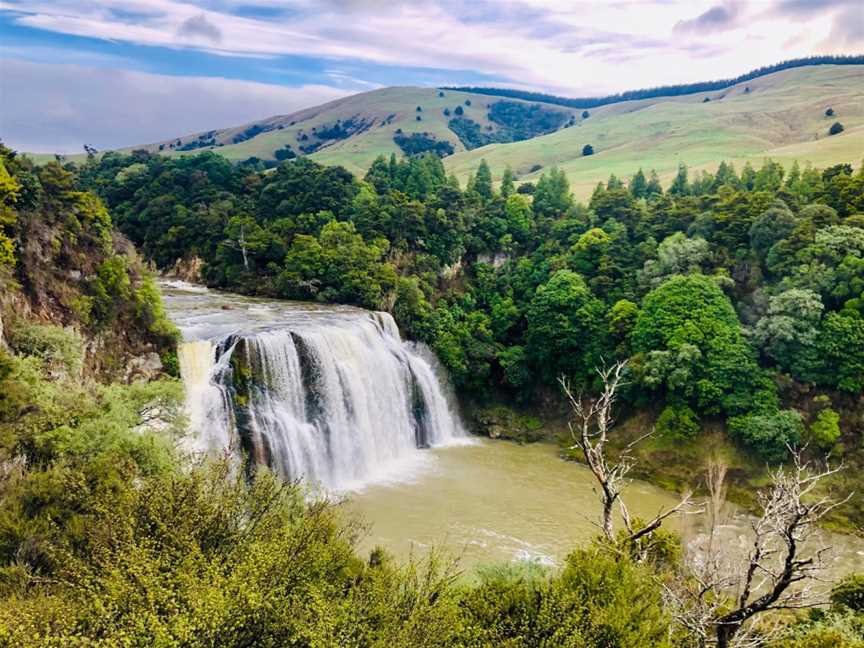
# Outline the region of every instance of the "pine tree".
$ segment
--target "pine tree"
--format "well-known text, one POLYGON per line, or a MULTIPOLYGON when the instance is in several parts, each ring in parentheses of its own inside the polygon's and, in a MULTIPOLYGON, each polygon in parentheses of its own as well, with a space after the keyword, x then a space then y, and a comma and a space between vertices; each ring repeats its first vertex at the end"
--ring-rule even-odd
POLYGON ((476 173, 474 185, 474 191, 485 200, 490 200, 493 196, 492 178, 490 169, 485 159, 481 161, 476 173))
POLYGON ((638 199, 647 197, 648 193, 648 186, 647 181, 642 169, 640 167, 636 174, 631 179, 629 186, 630 191, 634 198, 638 199))
POLYGON ((658 175, 656 171, 652 169, 646 190, 648 196, 655 195, 663 195, 663 189, 658 175))
POLYGON ((506 198, 513 194, 515 190, 513 173, 509 165, 508 165, 503 173, 501 187, 501 193, 502 197, 506 198))
POLYGON ((690 187, 688 181, 688 170, 686 165, 683 163, 679 163, 678 172, 669 189, 669 194, 677 196, 684 196, 690 194, 690 187))

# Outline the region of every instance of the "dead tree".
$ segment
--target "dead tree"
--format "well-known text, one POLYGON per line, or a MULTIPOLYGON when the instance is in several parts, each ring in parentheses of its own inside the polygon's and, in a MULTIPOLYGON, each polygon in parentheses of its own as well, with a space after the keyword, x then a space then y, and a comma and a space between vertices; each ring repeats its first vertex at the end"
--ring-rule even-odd
POLYGON ((659 514, 642 526, 635 528, 629 511, 621 496, 622 490, 627 484, 627 476, 636 462, 631 453, 637 444, 651 435, 652 430, 628 444, 614 461, 607 456, 608 434, 614 426, 613 409, 618 391, 624 384, 624 375, 627 364, 625 360, 597 370, 603 386, 597 398, 587 398, 573 392, 566 378, 562 377, 559 381, 569 402, 573 415, 568 425, 574 444, 570 449, 580 449, 584 455, 586 463, 597 481, 602 508, 601 528, 606 539, 612 543, 632 544, 657 530, 666 518, 688 507, 691 501, 690 493, 686 494, 676 506, 659 514), (622 539, 616 538, 614 527, 614 511, 617 504, 628 535, 622 539))
POLYGON ((814 473, 807 463, 802 463, 800 452, 793 452, 793 464, 788 470, 781 467, 772 473, 772 485, 758 496, 763 513, 752 523, 753 541, 743 561, 724 552, 714 540, 716 529, 712 526, 707 551, 694 559, 679 583, 666 588, 666 597, 677 622, 688 630, 698 646, 713 646, 724 648, 756 645, 765 638, 755 636, 747 622, 757 615, 773 610, 808 608, 825 603, 814 588, 830 547, 823 547, 810 554, 803 545, 816 529, 819 522, 830 511, 849 500, 836 501, 826 497, 813 497, 819 482, 841 469, 829 467, 814 473))

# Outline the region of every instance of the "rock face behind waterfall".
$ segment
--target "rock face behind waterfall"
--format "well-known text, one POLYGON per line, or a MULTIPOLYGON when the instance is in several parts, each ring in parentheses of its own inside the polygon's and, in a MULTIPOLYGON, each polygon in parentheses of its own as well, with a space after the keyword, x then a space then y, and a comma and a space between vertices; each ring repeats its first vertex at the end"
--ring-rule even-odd
MULTIPOLYGON (((401 463, 416 458, 418 449, 447 444, 465 437, 458 415, 452 410, 429 359, 401 340, 398 329, 389 314, 354 311, 337 316, 307 317, 259 331, 232 333, 201 347, 199 352, 210 354, 211 370, 194 369, 199 383, 196 393, 198 414, 191 416, 200 433, 230 440, 244 452, 249 470, 264 464, 287 479, 303 478, 333 490, 377 479, 401 463)), ((200 360, 188 359, 187 365, 200 365, 200 360)), ((187 378, 190 394, 196 389, 187 378)))

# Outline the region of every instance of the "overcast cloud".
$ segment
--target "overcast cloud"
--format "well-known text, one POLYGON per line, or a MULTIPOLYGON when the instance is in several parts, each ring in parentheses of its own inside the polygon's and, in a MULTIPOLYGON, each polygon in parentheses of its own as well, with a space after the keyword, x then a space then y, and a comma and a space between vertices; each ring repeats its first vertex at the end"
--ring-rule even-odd
POLYGON ((296 107, 316 104, 322 97, 385 85, 464 83, 519 86, 571 95, 600 94, 641 87, 726 77, 786 59, 818 53, 859 53, 864 51, 864 4, 859 0, 654 0, 579 1, 571 0, 191 0, 0 0, 0 56, 31 62, 26 78, 20 74, 23 63, 11 64, 2 97, 4 114, 0 137, 31 149, 62 141, 78 150, 84 137, 90 138, 106 124, 126 122, 125 131, 104 128, 103 147, 129 144, 205 128, 268 115, 284 101, 296 107), (64 61, 80 62, 89 53, 95 64, 61 69, 53 66, 64 61), (184 114, 166 123, 166 105, 177 106, 184 114), (45 50, 59 53, 46 61, 45 50), (91 97, 112 98, 103 104, 91 97))

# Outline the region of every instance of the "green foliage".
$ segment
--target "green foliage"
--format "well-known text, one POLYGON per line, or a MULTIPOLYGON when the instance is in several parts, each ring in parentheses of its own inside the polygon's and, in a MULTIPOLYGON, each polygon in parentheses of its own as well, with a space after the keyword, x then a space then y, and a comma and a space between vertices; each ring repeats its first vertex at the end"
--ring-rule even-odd
POLYGON ((550 578, 533 569, 487 570, 481 573, 481 584, 464 595, 460 607, 464 616, 466 643, 471 646, 506 646, 521 647, 548 646, 575 647, 599 645, 634 648, 670 646, 668 618, 665 614, 651 570, 624 559, 616 559, 599 549, 592 548, 572 553, 560 577, 550 578))
POLYGON ((685 405, 674 405, 670 404, 665 407, 658 418, 655 425, 658 433, 665 438, 675 440, 688 440, 693 438, 699 433, 700 427, 699 419, 691 408, 685 405))
POLYGON ((8 172, 3 160, 3 150, 0 150, 0 266, 13 266, 15 262, 15 248, 13 230, 17 220, 17 216, 13 208, 21 189, 20 184, 8 172))
POLYGON ((16 321, 5 331, 7 340, 12 349, 19 355, 32 356, 41 359, 49 371, 64 371, 76 377, 83 367, 83 339, 79 332, 71 328, 65 328, 53 325, 32 324, 24 321, 16 321))
POLYGON ((813 440, 820 449, 827 450, 832 448, 839 438, 841 433, 839 425, 840 419, 839 414, 829 407, 819 411, 809 429, 809 438, 813 440))
POLYGON ((789 449, 798 446, 803 436, 804 426, 801 415, 796 410, 782 410, 774 413, 754 414, 733 417, 729 419, 729 429, 733 436, 757 452, 762 459, 770 463, 781 463, 788 457, 789 449))
POLYGON ((767 313, 757 322, 752 338, 764 354, 774 360, 778 366, 797 375, 807 375, 816 361, 815 349, 819 333, 819 325, 823 310, 823 306, 820 296, 811 290, 801 289, 791 289, 770 298, 767 313))
POLYGON ((527 338, 529 355, 538 372, 550 384, 562 375, 583 384, 592 380, 594 367, 598 366, 602 350, 599 342, 602 338, 603 306, 591 293, 581 276, 569 270, 560 270, 551 276, 548 282, 538 288, 529 308, 527 338))
POLYGON ((830 600, 832 605, 839 608, 845 608, 859 613, 864 612, 864 575, 856 573, 845 577, 832 588, 830 600))
POLYGON ((663 389, 670 395, 692 405, 696 411, 706 414, 722 412, 733 415, 776 403, 776 396, 770 384, 759 371, 752 350, 744 339, 737 316, 728 299, 712 279, 701 275, 673 276, 646 296, 631 336, 633 351, 641 356, 641 382, 650 389, 663 389))
POLYGON ((353 224, 332 221, 323 227, 319 236, 297 235, 286 256, 284 268, 278 280, 279 290, 283 296, 296 299, 313 299, 354 303, 372 308, 379 308, 387 294, 396 288, 397 278, 394 267, 381 261, 389 246, 388 240, 381 238, 367 244, 357 232, 353 224))
POLYGON ((828 131, 829 135, 835 135, 841 133, 845 130, 843 126, 840 122, 834 122, 831 126, 828 131))

